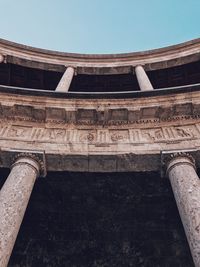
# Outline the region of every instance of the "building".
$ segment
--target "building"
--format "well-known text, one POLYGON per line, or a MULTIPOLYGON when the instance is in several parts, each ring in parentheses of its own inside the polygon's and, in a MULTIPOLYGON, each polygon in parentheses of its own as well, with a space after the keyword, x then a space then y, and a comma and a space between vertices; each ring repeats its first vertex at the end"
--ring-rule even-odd
POLYGON ((29 47, 0 39, 0 164, 1 168, 0 191, 0 266, 19 267, 86 267, 173 266, 200 266, 200 182, 198 177, 200 161, 200 38, 182 44, 149 51, 114 55, 87 55, 56 52, 29 47))

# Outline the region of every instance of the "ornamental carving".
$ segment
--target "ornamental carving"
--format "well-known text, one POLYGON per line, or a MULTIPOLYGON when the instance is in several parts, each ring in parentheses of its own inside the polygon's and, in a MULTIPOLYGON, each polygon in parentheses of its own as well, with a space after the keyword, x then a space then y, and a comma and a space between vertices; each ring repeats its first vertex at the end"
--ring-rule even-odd
POLYGON ((116 142, 124 142, 129 141, 128 129, 127 131, 123 130, 119 131, 121 130, 118 131, 111 131, 110 136, 111 141, 116 142))
POLYGON ((197 139, 200 138, 200 124, 195 124, 180 126, 167 126, 156 128, 138 128, 120 129, 116 130, 112 129, 78 129, 70 128, 72 129, 58 128, 45 128, 32 126, 14 125, 10 125, 3 123, 1 123, 0 137, 4 139, 16 140, 33 141, 60 143, 87 142, 93 142, 100 143, 104 142, 109 143, 117 142, 122 143, 151 143, 168 142, 197 139))

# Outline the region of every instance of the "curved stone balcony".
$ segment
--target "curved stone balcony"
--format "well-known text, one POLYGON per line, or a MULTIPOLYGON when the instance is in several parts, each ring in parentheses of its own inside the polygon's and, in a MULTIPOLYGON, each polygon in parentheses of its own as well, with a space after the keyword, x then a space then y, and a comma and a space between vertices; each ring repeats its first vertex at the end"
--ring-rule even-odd
MULTIPOLYGON (((196 67, 199 61, 200 39, 193 40, 185 43, 155 50, 114 55, 88 55, 57 52, 34 48, 7 41, 0 39, 0 48, 2 72, 0 70, 0 77, 3 82, 0 88, 1 119, 0 144, 3 156, 6 151, 22 149, 44 151, 48 170, 105 171, 154 171, 160 169, 160 151, 187 149, 198 151, 200 130, 199 121, 199 105, 200 71, 196 67), (49 90, 47 86, 43 89, 46 77, 43 71, 50 71, 51 76, 59 74, 61 79, 56 88, 49 90), (157 83, 153 77, 161 74, 162 82, 167 84, 163 88, 152 86, 149 76, 157 83), (79 90, 82 82, 87 80, 87 90, 79 90), (106 86, 102 83, 103 79, 111 86, 99 91, 99 86, 106 86), (171 79, 176 86, 169 87, 167 81, 171 79), (72 80, 80 76, 82 80, 76 81, 74 88, 72 80), (130 79, 131 75, 136 78, 137 85, 130 79), (116 81, 122 86, 115 90, 116 81), (124 86, 129 81, 128 91, 124 86), (94 82, 101 77, 98 85, 94 82), (24 81, 28 82, 28 86, 23 87, 25 83, 24 81), (6 73, 5 66, 9 67, 6 73), (166 72, 160 73, 162 69, 166 72)), ((10 162, 2 159, 1 165, 5 167, 9 166, 10 162)))
POLYGON ((116 54, 107 54, 103 55, 99 54, 84 54, 68 53, 53 51, 31 47, 1 39, 0 40, 0 53, 5 56, 5 62, 20 65, 27 67, 36 68, 45 70, 64 71, 67 65, 76 68, 78 74, 119 74, 132 72, 132 67, 139 65, 145 66, 145 70, 154 70, 178 66, 200 60, 199 51, 200 53, 200 38, 188 42, 163 48, 139 52, 116 54))
POLYGON ((0 253, 0 266, 6 267, 8 262, 35 182, 38 176, 45 176, 48 171, 97 172, 156 172, 169 178, 180 214, 195 265, 200 267, 200 214, 199 205, 200 189, 199 178, 195 169, 200 167, 200 39, 165 48, 142 52, 114 55, 86 55, 55 52, 24 46, 0 39, 0 167, 11 168, 10 174, 0 192, 0 242, 2 246, 0 253))

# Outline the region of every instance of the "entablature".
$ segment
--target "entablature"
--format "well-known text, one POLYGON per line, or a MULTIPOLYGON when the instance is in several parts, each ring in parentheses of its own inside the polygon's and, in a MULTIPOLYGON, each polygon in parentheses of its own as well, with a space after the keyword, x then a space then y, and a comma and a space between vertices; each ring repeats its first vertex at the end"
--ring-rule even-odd
MULTIPOLYGON (((44 151, 46 156, 47 170, 53 171, 58 170, 102 172, 117 171, 158 171, 160 168, 160 154, 162 150, 199 149, 200 145, 200 123, 199 119, 200 113, 200 96, 198 91, 179 93, 180 94, 172 93, 164 95, 154 95, 124 99, 89 99, 52 97, 52 93, 48 96, 47 92, 43 95, 31 95, 30 89, 28 94, 15 93, 0 91, 0 146, 2 151, 18 150, 22 149, 44 151)), ((2 166, 7 167, 3 162, 2 166)))

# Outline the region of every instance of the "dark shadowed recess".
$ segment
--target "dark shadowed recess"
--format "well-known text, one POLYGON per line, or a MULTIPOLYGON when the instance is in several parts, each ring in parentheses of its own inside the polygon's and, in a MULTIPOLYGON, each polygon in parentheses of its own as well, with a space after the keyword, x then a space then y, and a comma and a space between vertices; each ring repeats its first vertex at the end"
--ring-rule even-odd
MULTIPOLYGON (((18 236, 10 262, 8 267, 111 267, 127 267, 131 266, 152 267, 194 267, 192 259, 170 185, 168 179, 160 179, 160 173, 155 172, 147 173, 86 173, 52 172, 45 178, 39 178, 36 182, 20 232, 18 236)), ((1 169, 1 185, 9 170, 1 169)))
MULTIPOLYGON (((2 63, 0 66, 0 85, 6 85, 18 87, 39 89, 50 90, 54 91, 62 76, 62 73, 59 72, 43 70, 25 67, 18 65, 8 63, 6 64, 2 63)), ((80 92, 108 92, 131 91, 140 91, 139 86, 135 75, 128 73, 130 74, 106 75, 87 75, 79 74, 73 77, 73 79, 69 91, 80 92)), ((155 89, 170 87, 187 85, 191 84, 200 83, 200 61, 195 62, 179 66, 163 69, 156 70, 147 72, 152 84, 155 89)))

